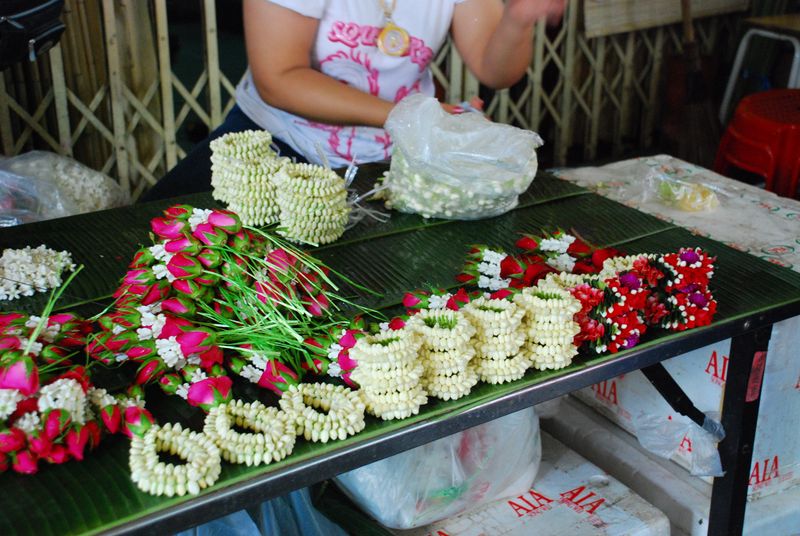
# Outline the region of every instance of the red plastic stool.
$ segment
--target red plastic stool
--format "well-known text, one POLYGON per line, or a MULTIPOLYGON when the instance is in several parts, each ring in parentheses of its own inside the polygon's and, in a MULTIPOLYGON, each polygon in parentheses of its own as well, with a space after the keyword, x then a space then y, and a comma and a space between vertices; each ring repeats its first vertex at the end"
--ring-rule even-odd
POLYGON ((755 93, 742 99, 720 142, 713 169, 724 176, 733 166, 763 177, 766 183, 766 189, 787 197, 793 197, 797 194, 798 180, 800 176, 800 89, 780 89, 755 93))

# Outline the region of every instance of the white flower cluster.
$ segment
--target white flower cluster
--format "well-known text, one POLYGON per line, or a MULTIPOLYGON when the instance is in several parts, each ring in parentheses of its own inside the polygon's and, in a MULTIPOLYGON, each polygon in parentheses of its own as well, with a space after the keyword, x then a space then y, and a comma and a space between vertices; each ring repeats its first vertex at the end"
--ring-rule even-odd
POLYGON ((350 351, 350 356, 359 363, 350 377, 361 386, 359 392, 364 401, 368 412, 384 420, 402 419, 418 413, 421 405, 427 403, 426 393, 421 384, 421 379, 424 369, 418 358, 421 342, 414 331, 405 328, 398 330, 387 330, 375 335, 369 335, 358 340, 356 344, 350 351))
POLYGON ((408 325, 422 337, 423 342, 419 353, 424 369, 422 384, 429 395, 446 400, 464 397, 478 381, 478 374, 470 362, 476 352, 470 341, 476 330, 462 312, 447 309, 433 310, 428 309, 419 312, 409 320, 408 325))
POLYGON ((42 413, 52 409, 62 409, 67 411, 70 415, 72 421, 82 425, 86 420, 89 401, 80 383, 73 379, 69 378, 62 378, 42 387, 39 392, 38 405, 38 410, 42 413))
POLYGON ((390 170, 384 179, 384 184, 388 186, 388 190, 384 195, 387 208, 393 208, 404 212, 417 213, 424 217, 461 218, 489 217, 501 214, 513 208, 517 203, 518 192, 523 190, 522 185, 526 180, 522 175, 519 181, 510 181, 504 184, 494 183, 489 192, 487 184, 473 185, 445 180, 429 174, 420 174, 411 168, 400 150, 393 152, 390 170))
POLYGON ((184 355, 176 336, 171 336, 164 339, 157 339, 155 342, 156 349, 159 356, 162 359, 166 366, 179 370, 183 369, 187 363, 187 359, 184 355))
POLYGON ((479 278, 477 283, 479 288, 488 290, 494 292, 508 287, 510 283, 510 279, 500 277, 501 273, 501 262, 506 258, 506 254, 488 249, 484 249, 482 261, 478 265, 479 278))
POLYGON ((18 402, 22 401, 25 397, 18 389, 0 389, 0 421, 3 421, 9 417, 16 409, 18 402))
POLYGON ((166 323, 166 316, 160 312, 160 304, 136 307, 136 310, 141 314, 140 328, 137 328, 137 335, 141 341, 154 339, 158 339, 166 323))
POLYGON ((43 292, 62 285, 62 272, 66 270, 71 271, 75 269, 70 253, 65 251, 55 251, 41 245, 35 248, 27 247, 20 249, 5 249, 0 257, 0 300, 12 300, 24 296, 31 296, 36 292, 43 292))
POLYGON ((290 386, 283 394, 279 402, 282 409, 294 420, 297 436, 301 435, 308 441, 325 443, 329 440, 344 439, 350 435, 354 435, 365 428, 364 414, 365 406, 358 393, 345 387, 325 383, 303 384, 290 386))
POLYGON ((253 353, 250 356, 249 364, 243 367, 239 374, 252 383, 258 383, 265 371, 269 361, 263 354, 253 353))
POLYGON ((616 277, 619 273, 629 271, 633 269, 634 262, 640 259, 656 260, 659 256, 655 254, 640 254, 636 255, 613 257, 606 259, 603 263, 603 267, 599 274, 600 279, 603 280, 616 277))
POLYGON ((30 435, 39 429, 41 425, 41 419, 38 413, 34 411, 23 414, 15 423, 15 427, 30 435))
POLYGON ((227 134, 212 141, 210 145, 212 150, 212 197, 227 204, 229 209, 237 213, 244 224, 258 226, 272 224, 278 221, 279 211, 276 198, 276 187, 272 180, 273 176, 289 159, 281 158, 270 148, 272 137, 267 131, 249 131, 227 134))
POLYGON ((542 290, 553 289, 561 289, 568 290, 585 283, 598 280, 598 274, 576 274, 562 272, 558 273, 550 273, 546 275, 544 279, 539 280, 537 287, 542 290))
POLYGON ((90 387, 87 393, 87 397, 95 407, 102 409, 109 406, 118 405, 118 399, 111 395, 103 388, 90 387))
POLYGON ((180 496, 188 494, 196 495, 203 489, 211 486, 219 477, 221 470, 221 461, 219 449, 206 435, 182 428, 180 424, 167 424, 162 427, 153 424, 142 437, 134 435, 131 440, 129 463, 132 479, 142 491, 153 495, 180 496), (159 459, 159 452, 167 452, 186 460, 186 464, 165 463, 159 459))
POLYGON ((481 381, 494 384, 509 382, 521 378, 531 365, 529 353, 520 351, 526 338, 522 323, 525 311, 516 304, 507 300, 481 298, 472 301, 464 307, 463 312, 476 329, 473 345, 477 351, 473 363, 481 381))
POLYGON ((43 340, 48 343, 52 343, 60 332, 62 325, 55 322, 49 325, 49 318, 42 319, 40 316, 30 315, 24 326, 34 331, 41 322, 43 325, 38 335, 38 338, 43 340))
POLYGON ((581 308, 580 302, 566 290, 539 286, 525 289, 515 297, 515 302, 525 310, 526 348, 534 368, 541 370, 550 369, 558 369, 568 366, 577 352, 577 348, 574 344, 574 336, 579 333, 580 327, 573 317, 581 308))
POLYGON ((295 425, 288 414, 273 407, 267 407, 257 401, 245 403, 239 399, 226 404, 222 404, 211 409, 205 419, 204 432, 217 446, 221 452, 223 459, 231 463, 251 465, 267 464, 282 460, 292 452, 296 441, 295 425), (253 431, 251 432, 237 432, 233 426, 253 431))
POLYGON ((280 224, 286 237, 291 240, 317 244, 325 244, 337 240, 343 233, 348 222, 350 213, 344 179, 331 170, 323 167, 310 164, 287 164, 276 173, 273 179, 277 187, 277 201, 280 208, 280 224))

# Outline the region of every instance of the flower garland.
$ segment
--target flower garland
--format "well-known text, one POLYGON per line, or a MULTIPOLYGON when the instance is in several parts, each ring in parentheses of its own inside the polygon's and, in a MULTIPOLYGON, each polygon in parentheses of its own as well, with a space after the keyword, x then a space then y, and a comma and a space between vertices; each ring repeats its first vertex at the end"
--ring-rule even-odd
POLYGON ((360 387, 359 392, 369 413, 385 420, 406 418, 419 412, 420 406, 428 402, 426 393, 421 384, 424 369, 419 360, 419 352, 422 341, 413 330, 402 326, 395 329, 388 329, 374 335, 367 335, 357 341, 350 351, 353 359, 358 363, 352 374, 352 378, 360 387))
POLYGON ((279 210, 276 200, 276 187, 272 179, 279 169, 288 163, 289 159, 281 158, 271 149, 272 137, 268 132, 251 130, 237 133, 230 133, 213 140, 210 145, 212 152, 212 196, 228 205, 229 209, 237 213, 244 224, 258 226, 273 224, 279 222, 279 210))
POLYGON ((506 299, 493 299, 482 296, 473 300, 463 308, 464 314, 476 329, 474 344, 476 351, 475 368, 481 381, 496 384, 517 380, 522 377, 531 364, 528 352, 520 352, 526 338, 521 326, 525 311, 515 303, 506 299))
POLYGON ((526 347, 533 367, 540 370, 551 369, 558 369, 568 366, 577 352, 577 348, 573 343, 573 339, 580 331, 580 327, 572 317, 581 310, 580 302, 567 291, 558 289, 544 289, 536 287, 525 289, 514 298, 516 303, 525 310, 527 338, 526 347))
POLYGON ((478 381, 478 373, 469 364, 475 354, 475 350, 470 341, 476 330, 469 322, 462 312, 445 309, 427 309, 421 311, 409 320, 409 326, 422 336, 423 343, 419 354, 424 367, 424 373, 421 384, 430 395, 444 400, 457 399, 465 396, 478 381))
POLYGON ((229 403, 219 405, 211 409, 205 418, 204 434, 210 438, 219 449, 223 458, 231 463, 251 465, 267 464, 281 460, 292 453, 295 444, 296 434, 294 424, 286 413, 275 408, 265 406, 257 401, 248 403, 238 400, 229 403), (252 430, 252 433, 242 433, 234 430, 234 426, 252 430))
POLYGON ((167 424, 163 426, 153 425, 141 436, 134 436, 131 442, 129 460, 132 481, 143 491, 152 495, 181 496, 188 494, 197 495, 200 491, 214 484, 219 477, 221 470, 221 462, 219 450, 212 440, 204 435, 182 428, 180 424, 167 424), (177 465, 159 460, 159 452, 166 452, 181 457, 186 463, 177 465))
POLYGON ((325 443, 329 440, 340 440, 360 432, 365 426, 364 414, 365 406, 358 393, 345 387, 326 383, 292 385, 282 396, 279 402, 282 409, 294 420, 297 435, 302 436, 308 441, 325 443))
POLYGON ((288 164, 277 172, 273 180, 278 187, 277 194, 277 202, 280 209, 280 222, 283 234, 290 240, 315 244, 325 244, 335 241, 343 234, 350 215, 350 208, 347 202, 347 193, 344 180, 331 170, 311 164, 288 164))
POLYGON ((31 296, 38 292, 44 292, 50 289, 59 287, 62 283, 61 274, 65 271, 75 271, 70 253, 66 251, 56 251, 41 245, 35 248, 27 246, 21 249, 4 249, 0 258, 0 300, 14 300, 24 296, 31 296))

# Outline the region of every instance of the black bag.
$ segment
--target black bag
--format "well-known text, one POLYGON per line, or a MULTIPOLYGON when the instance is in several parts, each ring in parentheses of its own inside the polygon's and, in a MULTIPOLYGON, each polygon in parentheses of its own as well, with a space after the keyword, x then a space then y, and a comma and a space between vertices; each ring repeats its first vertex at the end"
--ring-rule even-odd
POLYGON ((46 51, 58 42, 65 28, 60 19, 64 6, 64 0, 0 0, 0 71, 20 61, 34 61, 36 56, 46 51))

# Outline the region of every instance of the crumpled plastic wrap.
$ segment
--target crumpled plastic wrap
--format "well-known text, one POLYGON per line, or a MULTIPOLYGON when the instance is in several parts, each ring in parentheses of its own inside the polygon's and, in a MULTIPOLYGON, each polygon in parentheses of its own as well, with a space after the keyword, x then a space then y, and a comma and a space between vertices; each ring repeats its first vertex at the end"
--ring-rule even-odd
POLYGON ((400 530, 422 526, 499 499, 517 495, 529 489, 535 478, 541 458, 541 443, 538 420, 534 408, 529 408, 340 475, 333 480, 353 501, 383 525, 400 530))
POLYGON ((129 195, 112 179, 104 174, 89 168, 67 157, 43 151, 33 151, 16 157, 0 160, 0 226, 9 226, 62 217, 126 205, 130 203, 129 195))
POLYGON ((417 94, 405 98, 395 106, 385 125, 393 140, 394 145, 390 170, 384 180, 387 191, 383 193, 388 207, 425 216, 453 219, 480 219, 499 215, 515 207, 518 201, 518 196, 527 189, 535 176, 538 165, 535 149, 543 144, 538 134, 511 126, 492 122, 479 113, 450 114, 444 111, 436 99, 417 94))

